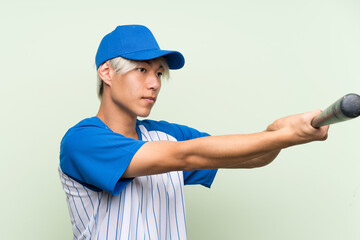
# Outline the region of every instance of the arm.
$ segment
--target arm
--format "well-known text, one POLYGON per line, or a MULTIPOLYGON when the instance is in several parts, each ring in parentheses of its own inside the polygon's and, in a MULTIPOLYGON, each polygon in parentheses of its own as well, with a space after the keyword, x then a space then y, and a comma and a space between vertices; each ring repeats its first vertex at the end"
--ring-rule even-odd
POLYGON ((317 140, 325 140, 327 136, 328 127, 324 127, 316 129, 311 126, 311 121, 315 116, 319 114, 319 110, 310 113, 295 115, 280 119, 269 125, 266 131, 252 134, 218 136, 206 137, 179 142, 158 141, 145 143, 138 151, 133 158, 123 176, 123 178, 162 173, 172 171, 179 171, 183 170, 188 171, 204 169, 246 167, 253 167, 265 165, 273 160, 278 154, 280 150, 294 145, 301 144, 317 140))
POLYGON ((275 150, 270 152, 264 154, 264 155, 257 157, 254 158, 244 162, 238 163, 228 168, 253 168, 262 167, 271 163, 279 154, 281 150, 275 150))

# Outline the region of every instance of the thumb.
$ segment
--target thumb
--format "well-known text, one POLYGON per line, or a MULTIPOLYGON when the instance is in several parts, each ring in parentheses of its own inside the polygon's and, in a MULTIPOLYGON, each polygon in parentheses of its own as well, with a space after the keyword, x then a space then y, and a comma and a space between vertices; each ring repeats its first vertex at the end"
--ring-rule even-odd
POLYGON ((321 114, 322 110, 319 109, 306 113, 307 117, 311 119, 312 120, 320 114, 321 114))

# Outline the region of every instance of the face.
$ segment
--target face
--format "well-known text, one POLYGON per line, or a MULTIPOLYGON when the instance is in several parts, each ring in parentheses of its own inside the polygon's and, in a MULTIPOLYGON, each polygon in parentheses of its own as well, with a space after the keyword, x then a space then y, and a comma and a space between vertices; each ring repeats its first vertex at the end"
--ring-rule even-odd
POLYGON ((116 73, 112 71, 111 74, 112 79, 110 89, 110 94, 112 100, 120 111, 133 117, 147 117, 155 103, 161 87, 161 77, 164 69, 157 60, 143 61, 133 70, 124 74, 116 73))

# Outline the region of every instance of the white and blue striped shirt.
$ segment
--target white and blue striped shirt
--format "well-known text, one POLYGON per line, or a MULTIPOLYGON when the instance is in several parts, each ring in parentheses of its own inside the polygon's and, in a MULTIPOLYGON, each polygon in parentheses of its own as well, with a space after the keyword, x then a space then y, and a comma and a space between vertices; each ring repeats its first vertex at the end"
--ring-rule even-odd
MULTIPOLYGON (((73 157, 66 158, 65 149, 61 149, 61 163, 59 169, 60 178, 66 195, 73 231, 73 239, 186 239, 186 222, 184 196, 184 184, 200 184, 210 187, 217 170, 210 170, 187 172, 171 172, 162 174, 137 177, 127 182, 118 195, 116 193, 102 190, 92 182, 87 181, 88 177, 80 178, 81 174, 77 175, 67 168, 71 165, 62 164, 62 161, 75 161, 73 157)), ((166 127, 168 123, 161 127, 166 131, 156 130, 152 129, 155 125, 155 129, 159 128, 158 122, 144 122, 138 125, 139 137, 141 134, 141 141, 157 141, 161 140, 172 141, 178 141, 179 137, 175 138, 177 133, 170 135, 173 132, 166 127)), ((182 132, 181 135, 186 136, 187 132, 182 132)), ((92 121, 97 121, 97 125, 99 120, 93 118, 92 121)), ((101 172, 100 166, 97 170, 101 172)), ((74 166, 79 167, 79 165, 74 164, 74 166)), ((87 167, 84 167, 84 173, 87 167)), ((81 126, 88 126, 87 124, 81 126)))

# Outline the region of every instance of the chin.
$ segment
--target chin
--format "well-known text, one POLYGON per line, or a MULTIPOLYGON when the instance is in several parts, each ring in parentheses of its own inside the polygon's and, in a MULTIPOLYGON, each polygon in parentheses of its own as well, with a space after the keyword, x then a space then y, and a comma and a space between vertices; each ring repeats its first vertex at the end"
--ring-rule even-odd
POLYGON ((138 117, 146 118, 147 117, 150 115, 150 111, 146 112, 142 112, 137 114, 138 117))
POLYGON ((138 117, 140 117, 144 118, 149 116, 151 112, 152 108, 153 107, 145 107, 141 108, 138 108, 135 112, 138 117))
POLYGON ((138 115, 138 117, 145 118, 149 116, 151 114, 142 114, 138 115))

